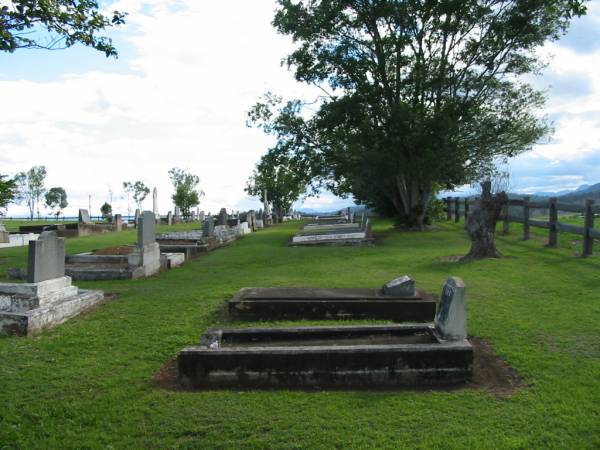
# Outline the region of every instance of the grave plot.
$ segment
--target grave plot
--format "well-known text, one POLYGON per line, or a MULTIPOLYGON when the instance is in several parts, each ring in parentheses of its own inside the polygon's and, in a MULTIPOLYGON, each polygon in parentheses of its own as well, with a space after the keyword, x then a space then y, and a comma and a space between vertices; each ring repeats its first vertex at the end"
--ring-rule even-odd
POLYGON ((464 283, 458 278, 450 278, 445 284, 434 324, 270 328, 224 329, 209 330, 201 339, 200 346, 183 348, 178 357, 178 378, 180 383, 193 388, 244 387, 356 387, 375 388, 386 387, 448 385, 465 383, 472 378, 473 348, 466 338, 466 296, 464 283))
POLYGON ((353 288, 244 288, 228 302, 229 317, 253 320, 280 320, 311 319, 315 320, 332 319, 382 319, 400 322, 429 322, 433 320, 437 303, 434 297, 415 287, 414 280, 407 276, 403 276, 388 283, 381 289, 353 288))
POLYGON ((155 231, 156 219, 154 213, 145 210, 139 217, 137 226, 138 234, 138 241, 135 246, 114 248, 68 256, 66 260, 66 273, 76 280, 101 280, 124 279, 134 279, 151 276, 159 272, 161 268, 175 267, 183 262, 183 255, 178 254, 164 255, 161 260, 159 245, 155 240, 155 231))
POLYGON ((71 278, 65 275, 65 245, 64 238, 59 238, 52 230, 41 233, 39 240, 30 242, 26 283, 0 283, 0 335, 18 335, 25 336, 34 334, 45 328, 51 327, 61 323, 102 301, 104 297, 102 291, 86 290, 81 290, 71 284, 71 278))
POLYGON ((314 223, 305 225, 300 233, 292 237, 288 245, 292 246, 329 245, 335 246, 366 245, 372 245, 374 241, 369 219, 363 216, 362 222, 358 223, 354 223, 344 222, 343 219, 334 219, 338 222, 329 221, 315 221, 314 223))
POLYGON ((127 224, 122 221, 121 215, 117 215, 113 216, 112 223, 104 224, 99 224, 93 223, 86 209, 80 209, 78 222, 60 224, 40 225, 24 225, 19 227, 19 232, 23 234, 32 233, 40 233, 44 231, 55 231, 59 237, 66 237, 66 238, 87 236, 102 233, 116 231, 121 231, 127 229, 127 224))

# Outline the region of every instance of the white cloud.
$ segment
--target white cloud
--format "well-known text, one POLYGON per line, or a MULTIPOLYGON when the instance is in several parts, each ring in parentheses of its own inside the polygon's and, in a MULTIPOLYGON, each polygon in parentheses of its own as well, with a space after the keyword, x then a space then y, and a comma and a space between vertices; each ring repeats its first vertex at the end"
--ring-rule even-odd
MULTIPOLYGON (((201 208, 215 212, 221 207, 234 208, 251 205, 243 190, 246 180, 259 157, 273 141, 260 131, 245 127, 246 110, 268 89, 288 97, 313 95, 310 89, 299 86, 288 71, 279 64, 291 47, 288 39, 278 35, 270 24, 275 4, 270 0, 239 1, 231 3, 218 0, 182 1, 176 9, 170 0, 151 1, 123 0, 109 7, 129 12, 127 28, 122 32, 135 48, 135 57, 127 62, 131 69, 125 73, 110 73, 111 59, 106 62, 107 72, 69 73, 57 81, 41 82, 5 79, 0 81, 0 96, 4 104, 0 114, 0 153, 4 157, 2 172, 14 173, 36 165, 46 165, 49 171, 47 186, 64 186, 70 197, 70 213, 88 205, 88 195, 92 195, 92 207, 94 215, 108 196, 108 184, 117 193, 123 181, 140 179, 151 187, 158 186, 159 208, 163 214, 171 208, 168 170, 176 166, 188 169, 200 176, 202 189, 206 192, 201 208)), ((9 213, 25 212, 22 207, 11 206, 9 213)), ((119 201, 116 208, 126 213, 126 203, 119 201)), ((150 198, 144 206, 152 207, 150 198)))

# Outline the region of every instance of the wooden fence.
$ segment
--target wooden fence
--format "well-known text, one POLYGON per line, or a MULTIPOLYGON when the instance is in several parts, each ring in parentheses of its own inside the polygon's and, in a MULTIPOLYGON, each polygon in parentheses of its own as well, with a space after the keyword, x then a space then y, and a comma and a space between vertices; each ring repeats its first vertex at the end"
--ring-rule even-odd
MULTIPOLYGON (((509 200, 508 204, 504 206, 500 219, 502 221, 503 233, 509 234, 509 222, 515 222, 523 224, 523 239, 528 241, 531 237, 530 228, 535 227, 548 229, 548 247, 554 247, 558 246, 558 232, 563 231, 583 236, 583 256, 592 256, 594 239, 600 240, 600 230, 594 228, 594 214, 600 214, 600 206, 594 206, 594 200, 586 200, 584 206, 575 204, 559 203, 557 198, 550 198, 546 201, 531 202, 529 197, 525 197, 521 200, 509 200), (558 214, 559 211, 569 212, 582 214, 584 218, 584 227, 560 222, 558 214), (535 220, 531 218, 531 211, 536 209, 548 210, 548 220, 535 220), (510 215, 510 207, 521 207, 523 212, 521 217, 510 215)), ((461 218, 461 205, 462 207, 462 215, 466 221, 469 215, 470 205, 475 204, 476 200, 472 198, 446 197, 444 201, 447 220, 453 220, 458 223, 461 218)))

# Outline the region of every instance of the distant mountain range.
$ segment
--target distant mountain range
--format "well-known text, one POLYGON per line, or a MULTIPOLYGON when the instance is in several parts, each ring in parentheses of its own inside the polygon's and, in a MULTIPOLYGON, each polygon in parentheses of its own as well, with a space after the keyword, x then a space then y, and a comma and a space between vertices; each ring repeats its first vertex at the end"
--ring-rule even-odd
POLYGON ((532 194, 532 196, 545 198, 552 197, 559 197, 563 202, 570 203, 581 203, 587 199, 600 200, 600 182, 592 185, 584 184, 573 190, 566 190, 555 192, 539 192, 532 194))

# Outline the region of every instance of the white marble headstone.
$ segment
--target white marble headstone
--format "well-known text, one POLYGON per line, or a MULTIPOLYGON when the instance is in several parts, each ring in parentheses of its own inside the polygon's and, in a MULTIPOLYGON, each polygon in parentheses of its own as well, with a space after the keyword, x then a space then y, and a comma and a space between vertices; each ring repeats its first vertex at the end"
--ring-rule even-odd
POLYGON ((435 327, 443 339, 450 340, 462 340, 467 338, 467 332, 466 285, 462 279, 458 277, 450 277, 446 282, 443 288, 442 294, 435 317, 435 327))

